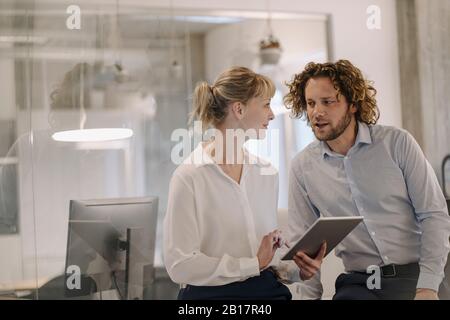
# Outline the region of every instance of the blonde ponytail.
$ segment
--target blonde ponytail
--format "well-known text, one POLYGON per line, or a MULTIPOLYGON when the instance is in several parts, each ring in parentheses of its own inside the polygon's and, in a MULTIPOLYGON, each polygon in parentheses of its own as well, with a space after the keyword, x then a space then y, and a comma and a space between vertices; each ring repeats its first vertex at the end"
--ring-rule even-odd
POLYGON ((203 128, 205 129, 211 125, 215 125, 223 120, 226 116, 226 105, 222 105, 219 101, 223 99, 217 99, 214 94, 214 87, 209 86, 207 82, 202 82, 196 85, 194 92, 193 99, 193 109, 190 120, 191 122, 195 118, 199 119, 202 123, 203 128))

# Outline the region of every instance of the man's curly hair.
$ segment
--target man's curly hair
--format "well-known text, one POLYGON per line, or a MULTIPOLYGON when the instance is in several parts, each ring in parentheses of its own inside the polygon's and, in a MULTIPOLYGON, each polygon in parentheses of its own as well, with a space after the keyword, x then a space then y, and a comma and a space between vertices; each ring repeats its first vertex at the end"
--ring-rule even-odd
POLYGON ((286 84, 289 89, 289 93, 283 99, 284 103, 288 109, 292 109, 292 115, 296 118, 306 117, 307 104, 305 96, 305 89, 308 82, 311 78, 329 77, 338 93, 344 96, 349 104, 353 104, 357 107, 356 116, 356 120, 372 125, 376 123, 380 116, 375 97, 377 91, 372 85, 371 81, 365 80, 360 70, 347 60, 340 60, 334 63, 317 63, 311 62, 307 64, 304 71, 295 75, 292 81, 286 84))

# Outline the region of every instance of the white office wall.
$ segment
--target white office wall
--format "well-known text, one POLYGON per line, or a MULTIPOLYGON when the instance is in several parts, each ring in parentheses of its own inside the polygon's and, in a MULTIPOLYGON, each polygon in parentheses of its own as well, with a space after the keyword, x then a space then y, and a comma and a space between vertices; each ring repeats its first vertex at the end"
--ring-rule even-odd
MULTIPOLYGON (((234 65, 243 65, 256 71, 260 70, 259 47, 259 41, 267 36, 267 20, 259 19, 257 20, 248 20, 235 24, 227 25, 215 28, 208 32, 205 37, 205 61, 206 79, 211 83, 224 69, 234 65)), ((272 79, 280 82, 287 81, 295 73, 300 71, 306 63, 313 60, 323 62, 327 56, 327 42, 325 17, 318 17, 317 20, 294 20, 274 19, 271 24, 274 36, 278 38, 282 47, 281 58, 276 67, 282 75, 284 79, 272 79)))

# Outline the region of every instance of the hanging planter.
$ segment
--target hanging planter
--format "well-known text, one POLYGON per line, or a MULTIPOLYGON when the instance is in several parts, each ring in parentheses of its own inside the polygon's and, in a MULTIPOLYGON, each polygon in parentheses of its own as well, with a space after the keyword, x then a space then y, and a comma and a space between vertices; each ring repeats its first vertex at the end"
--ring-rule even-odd
POLYGON ((280 43, 278 39, 274 37, 271 32, 268 37, 260 41, 259 48, 259 53, 261 61, 261 64, 269 64, 273 65, 278 64, 280 58, 282 53, 282 49, 280 43))

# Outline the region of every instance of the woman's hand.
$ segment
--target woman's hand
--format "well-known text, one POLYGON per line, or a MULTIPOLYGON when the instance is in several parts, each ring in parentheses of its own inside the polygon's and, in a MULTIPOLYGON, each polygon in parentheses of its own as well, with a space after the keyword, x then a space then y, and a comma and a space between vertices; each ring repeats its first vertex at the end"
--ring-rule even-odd
POLYGON ((281 236, 281 231, 277 230, 273 230, 275 231, 269 233, 263 237, 262 241, 258 250, 257 255, 260 270, 264 269, 270 264, 277 249, 282 246, 284 242, 281 236))

